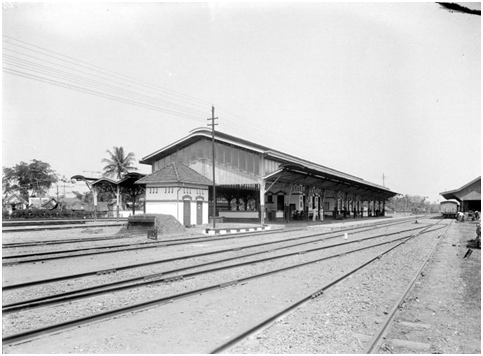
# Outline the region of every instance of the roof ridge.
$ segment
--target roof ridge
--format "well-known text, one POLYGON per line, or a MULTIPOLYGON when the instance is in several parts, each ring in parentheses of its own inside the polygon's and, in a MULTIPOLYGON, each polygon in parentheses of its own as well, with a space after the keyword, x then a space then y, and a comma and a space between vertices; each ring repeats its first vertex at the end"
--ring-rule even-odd
POLYGON ((176 162, 172 162, 172 163, 174 170, 177 180, 178 181, 180 181, 180 179, 178 171, 176 166, 176 162))

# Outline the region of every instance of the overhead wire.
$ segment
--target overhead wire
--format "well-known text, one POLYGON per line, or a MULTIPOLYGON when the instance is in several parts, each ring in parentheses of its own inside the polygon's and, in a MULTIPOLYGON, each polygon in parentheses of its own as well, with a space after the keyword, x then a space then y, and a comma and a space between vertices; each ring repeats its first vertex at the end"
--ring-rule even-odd
POLYGON ((76 86, 53 80, 14 70, 7 68, 2 69, 8 73, 27 78, 31 79, 61 87, 95 95, 106 98, 114 100, 121 102, 132 104, 138 106, 167 113, 186 118, 191 120, 200 121, 200 119, 196 117, 190 117, 184 113, 158 107, 151 105, 122 98, 98 92, 88 89, 76 86))
POLYGON ((205 114, 200 110, 196 111, 190 108, 187 109, 183 107, 152 96, 148 96, 131 90, 109 84, 96 80, 77 75, 71 73, 46 66, 30 61, 16 58, 4 54, 3 57, 5 63, 18 67, 36 72, 37 74, 52 75, 58 79, 62 79, 66 81, 72 81, 77 84, 82 84, 92 89, 93 88, 108 92, 112 90, 112 94, 127 95, 129 99, 136 98, 140 100, 155 104, 159 104, 160 102, 164 102, 173 107, 171 109, 183 110, 192 115, 201 117, 205 114))
MULTIPOLYGON (((18 67, 14 70, 4 67, 5 71, 11 74, 50 84, 125 103, 163 112, 168 114, 206 123, 206 107, 210 107, 213 103, 191 97, 187 95, 163 88, 157 85, 110 70, 36 45, 4 35, 2 35, 4 43, 59 61, 64 64, 56 63, 37 56, 13 50, 4 46, 4 50, 58 67, 77 72, 83 75, 75 75, 71 73, 12 56, 5 56, 7 64, 18 67), (33 71, 38 75, 22 72, 18 68, 28 71, 33 71), (115 85, 115 84, 126 86, 129 90, 115 85), (156 97, 144 94, 164 95, 156 97), (123 97, 123 95, 131 95, 134 97, 123 97), (66 62, 74 67, 64 65, 66 62), (88 78, 95 75, 96 79, 88 78)), ((239 128, 235 132, 244 131, 252 135, 254 130, 266 137, 267 134, 280 138, 280 133, 276 134, 260 126, 260 121, 256 125, 248 123, 246 119, 217 105, 217 114, 223 114, 223 119, 229 123, 228 128, 233 125, 239 128)), ((286 143, 291 144, 290 140, 286 138, 286 143)))
MULTIPOLYGON (((179 104, 174 103, 167 101, 163 99, 157 98, 157 100, 166 102, 167 103, 172 106, 177 106, 179 110, 180 109, 191 111, 196 110, 195 108, 190 107, 182 106, 179 104)), ((204 112, 200 109, 198 109, 198 114, 204 116, 204 112)), ((38 66, 38 64, 34 62, 31 61, 29 64, 31 65, 38 66)), ((70 70, 72 70, 76 71, 76 69, 74 68, 70 68, 66 67, 70 70)), ((28 57, 36 59, 37 58, 27 55, 28 57)), ((141 93, 140 93, 139 92, 136 94, 146 95, 141 93)), ((58 70, 54 68, 50 70, 58 70)), ((18 58, 17 58, 17 60, 23 60, 18 58)), ((42 57, 39 59, 43 61, 42 57)), ((97 80, 98 83, 102 83, 101 82, 97 80)), ((123 84, 118 82, 118 83, 122 85, 123 84)), ((121 90, 125 90, 127 89, 123 89, 121 90)), ((93 79, 88 79, 91 80, 93 79)))
POLYGON ((172 96, 177 97, 177 100, 183 100, 189 104, 193 104, 193 102, 197 102, 201 104, 205 105, 209 102, 204 101, 170 90, 157 86, 148 82, 119 73, 75 58, 35 45, 7 36, 3 35, 1 36, 33 47, 49 53, 55 54, 55 56, 38 51, 15 43, 4 41, 5 42, 15 46, 20 47, 33 52, 73 64, 95 72, 101 73, 105 75, 109 75, 119 79, 126 80, 134 84, 141 86, 147 86, 155 89, 172 96), (67 58, 73 61, 69 61, 63 58, 67 58))

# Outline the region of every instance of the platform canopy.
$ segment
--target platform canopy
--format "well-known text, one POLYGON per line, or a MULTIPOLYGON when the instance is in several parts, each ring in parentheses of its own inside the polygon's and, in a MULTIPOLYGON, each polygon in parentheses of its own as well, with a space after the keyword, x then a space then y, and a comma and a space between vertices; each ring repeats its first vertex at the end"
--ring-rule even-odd
MULTIPOLYGON (((277 189, 277 183, 284 186, 281 190, 287 191, 287 186, 298 189, 309 190, 309 194, 317 193, 317 189, 323 189, 337 193, 360 195, 359 199, 384 201, 398 194, 385 187, 360 178, 268 147, 236 136, 216 131, 215 136, 216 161, 217 187, 217 191, 224 192, 228 200, 230 195, 240 195, 242 190, 246 190, 248 194, 254 195, 258 191, 263 195, 273 188, 277 189)), ((189 135, 143 158, 139 163, 151 165, 153 172, 174 161, 179 161, 195 169, 200 173, 211 178, 212 160, 212 133, 210 129, 203 127, 192 130, 189 135)), ((263 206, 263 197, 259 198, 263 206)))
POLYGON ((86 177, 82 175, 75 175, 70 178, 79 181, 84 181, 88 184, 89 188, 94 187, 108 186, 115 187, 119 186, 124 188, 128 188, 135 185, 133 184, 137 181, 147 175, 135 172, 128 172, 119 180, 115 180, 107 177, 95 178, 90 177, 86 177))
POLYGON ((300 185, 333 191, 339 191, 350 194, 356 195, 367 196, 378 199, 385 200, 398 194, 384 187, 367 182, 359 178, 347 175, 347 178, 339 172, 335 173, 328 170, 325 170, 321 167, 310 167, 294 164, 283 164, 274 172, 268 175, 264 178, 267 183, 267 188, 274 184, 291 185, 300 185))
POLYGON ((452 199, 458 201, 462 206, 462 211, 472 210, 476 210, 481 211, 481 176, 457 189, 446 191, 439 194, 448 200, 452 199))
MULTIPOLYGON (((79 181, 84 181, 90 190, 91 189, 94 193, 94 200, 95 210, 97 210, 97 194, 103 192, 110 192, 116 194, 117 198, 117 205, 119 205, 119 198, 120 194, 128 194, 132 199, 134 203, 136 197, 143 194, 145 190, 145 186, 141 184, 135 184, 135 182, 147 175, 135 172, 128 172, 119 180, 114 180, 107 177, 95 178, 87 177, 80 175, 76 175, 70 178, 79 181)), ((133 203, 133 216, 135 213, 135 207, 133 203)))
POLYGON ((464 200, 481 200, 481 176, 464 185, 458 189, 451 190, 439 193, 447 200, 453 199, 460 202, 464 200), (474 189, 470 189, 472 185, 474 185, 474 189))

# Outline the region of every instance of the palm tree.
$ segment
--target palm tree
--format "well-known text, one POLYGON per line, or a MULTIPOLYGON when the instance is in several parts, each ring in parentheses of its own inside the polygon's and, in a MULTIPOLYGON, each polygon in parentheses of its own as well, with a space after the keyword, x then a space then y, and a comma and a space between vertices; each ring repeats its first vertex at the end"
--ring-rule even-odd
POLYGON ((105 158, 101 161, 107 165, 102 169, 104 170, 103 175, 110 177, 116 177, 117 179, 121 179, 123 174, 133 170, 137 170, 137 168, 132 165, 135 161, 135 157, 134 153, 130 152, 126 155, 122 146, 120 147, 113 147, 113 152, 106 150, 106 151, 110 156, 109 158, 105 158))

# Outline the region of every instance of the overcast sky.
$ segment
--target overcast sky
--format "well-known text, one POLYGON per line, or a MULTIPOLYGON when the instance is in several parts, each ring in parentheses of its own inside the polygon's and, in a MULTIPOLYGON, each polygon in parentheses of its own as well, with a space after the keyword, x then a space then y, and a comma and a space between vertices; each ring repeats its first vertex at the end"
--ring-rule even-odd
MULTIPOLYGON (((397 193, 426 196, 432 201, 441 200, 439 192, 458 188, 481 175, 481 16, 447 12, 434 3, 81 3, 3 3, 3 125, 2 166, 9 167, 36 159, 49 163, 59 174, 69 176, 102 171, 106 150, 118 145, 135 154, 138 160, 188 134, 191 129, 206 125, 213 104, 218 121, 217 129, 382 185, 384 173, 386 186, 397 193)), ((141 172, 148 173, 151 167, 137 164, 141 172)))

